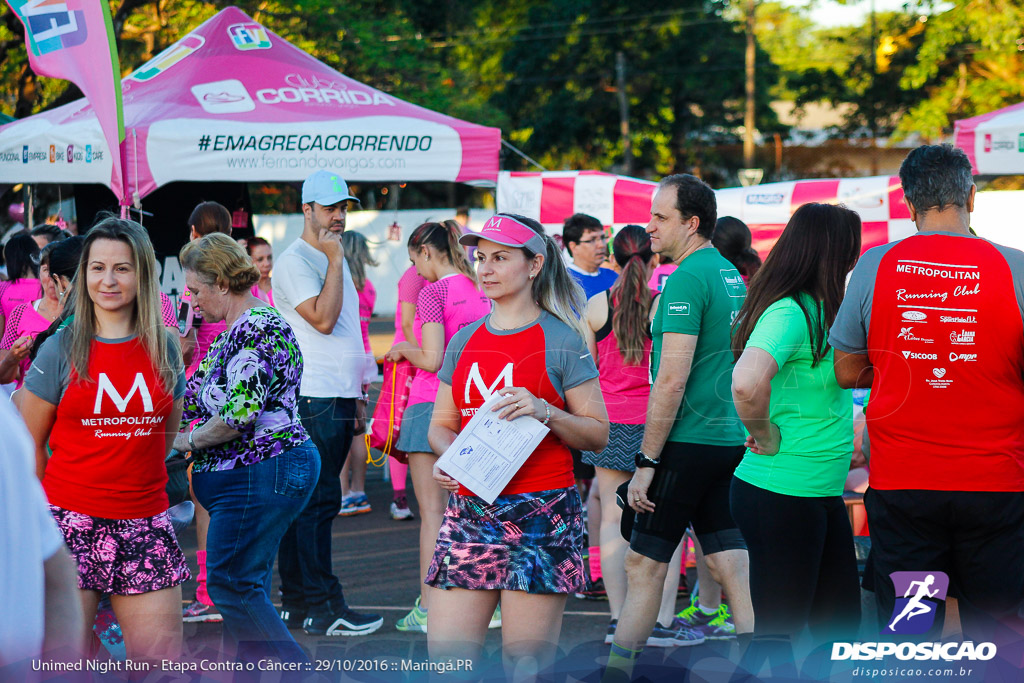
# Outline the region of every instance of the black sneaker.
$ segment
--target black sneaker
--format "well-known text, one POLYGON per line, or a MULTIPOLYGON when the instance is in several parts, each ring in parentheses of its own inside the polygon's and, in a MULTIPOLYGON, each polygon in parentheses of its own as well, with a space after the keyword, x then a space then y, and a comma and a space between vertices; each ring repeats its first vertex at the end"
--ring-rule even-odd
POLYGON ((583 591, 575 593, 576 599, 595 600, 607 600, 607 593, 604 586, 603 578, 599 578, 595 581, 587 580, 583 591))
POLYGON ((279 615, 282 620, 288 629, 296 630, 302 628, 306 617, 306 609, 302 608, 291 608, 282 606, 279 615))
POLYGON ((303 629, 306 634, 311 635, 340 636, 359 636, 371 634, 380 628, 383 623, 383 618, 374 614, 362 614, 347 608, 338 613, 315 616, 307 616, 303 623, 303 629))

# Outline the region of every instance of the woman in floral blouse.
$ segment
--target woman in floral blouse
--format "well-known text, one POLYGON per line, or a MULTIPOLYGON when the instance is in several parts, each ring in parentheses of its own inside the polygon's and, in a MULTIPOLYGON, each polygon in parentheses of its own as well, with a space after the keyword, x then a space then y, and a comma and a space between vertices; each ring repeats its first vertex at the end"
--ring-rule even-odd
POLYGON ((293 331, 278 312, 249 293, 259 274, 242 248, 226 235, 215 232, 185 246, 179 254, 193 305, 206 322, 225 321, 227 328, 212 344, 208 354, 187 385, 182 431, 175 439, 175 448, 194 454, 193 488, 200 503, 209 511, 211 518, 207 542, 208 591, 224 617, 226 649, 239 648, 238 657, 251 662, 269 655, 285 661, 308 661, 272 606, 268 592, 271 570, 281 537, 308 501, 319 475, 319 457, 297 417, 297 397, 303 362, 293 331))

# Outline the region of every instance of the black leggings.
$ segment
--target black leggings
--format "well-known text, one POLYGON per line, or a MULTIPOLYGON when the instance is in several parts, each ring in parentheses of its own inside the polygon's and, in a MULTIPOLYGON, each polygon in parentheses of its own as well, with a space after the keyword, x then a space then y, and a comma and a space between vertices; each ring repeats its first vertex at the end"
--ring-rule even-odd
POLYGON ((842 497, 802 497, 777 494, 733 477, 730 494, 731 512, 747 544, 750 567, 750 590, 755 619, 754 636, 793 636, 809 625, 816 642, 854 639, 860 623, 860 592, 851 526, 842 497))

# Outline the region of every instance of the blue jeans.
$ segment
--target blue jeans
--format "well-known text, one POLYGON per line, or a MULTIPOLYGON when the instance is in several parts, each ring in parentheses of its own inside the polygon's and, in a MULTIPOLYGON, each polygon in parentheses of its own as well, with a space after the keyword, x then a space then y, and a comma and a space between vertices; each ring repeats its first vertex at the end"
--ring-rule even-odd
POLYGON ((223 616, 225 641, 236 644, 241 658, 248 660, 270 655, 285 661, 308 661, 304 653, 289 632, 270 600, 273 560, 283 535, 307 503, 319 474, 320 464, 316 450, 307 439, 305 443, 259 463, 227 470, 193 474, 192 485, 197 498, 210 514, 207 542, 208 591, 223 616))
POLYGON ((341 505, 340 473, 353 438, 355 414, 355 399, 339 398, 317 398, 300 396, 298 408, 301 421, 320 454, 321 467, 318 481, 307 505, 287 531, 281 541, 278 560, 281 579, 282 605, 295 612, 318 616, 338 613, 347 607, 340 581, 333 572, 331 552, 333 524, 341 505))

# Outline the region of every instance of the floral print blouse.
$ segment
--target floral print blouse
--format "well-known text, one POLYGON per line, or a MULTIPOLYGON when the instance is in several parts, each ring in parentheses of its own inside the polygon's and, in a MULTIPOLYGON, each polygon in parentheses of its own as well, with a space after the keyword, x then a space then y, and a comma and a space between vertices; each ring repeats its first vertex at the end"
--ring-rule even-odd
POLYGON ((227 470, 259 463, 306 442, 308 437, 299 420, 297 402, 303 363, 298 344, 291 327, 275 308, 263 306, 247 309, 232 325, 214 340, 207 355, 187 384, 182 425, 186 429, 196 420, 201 424, 216 416, 241 434, 236 439, 195 452, 194 473, 227 470))

